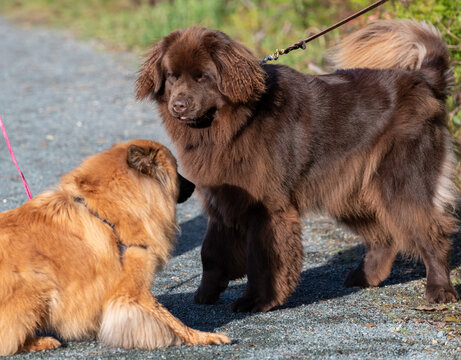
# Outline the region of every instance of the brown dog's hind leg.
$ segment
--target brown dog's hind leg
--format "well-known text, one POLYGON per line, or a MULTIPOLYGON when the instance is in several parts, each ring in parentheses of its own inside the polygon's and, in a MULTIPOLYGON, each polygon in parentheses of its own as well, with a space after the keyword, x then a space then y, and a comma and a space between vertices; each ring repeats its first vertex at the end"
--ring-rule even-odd
POLYGON ((19 348, 18 352, 33 352, 45 350, 49 350, 57 348, 61 346, 61 343, 56 339, 52 337, 32 337, 27 339, 23 345, 19 348))
POLYGON ((154 349, 167 346, 185 344, 191 345, 206 344, 222 344, 231 343, 226 334, 201 332, 188 327, 175 317, 157 301, 150 291, 151 277, 152 271, 155 267, 146 249, 131 247, 125 253, 123 257, 123 272, 120 279, 106 299, 103 310, 102 322, 98 336, 99 340, 108 345, 127 348, 135 348, 154 349))
POLYGON ((449 236, 454 231, 456 221, 452 215, 445 209, 439 209, 434 207, 430 209, 420 206, 407 206, 404 213, 400 213, 398 217, 394 217, 393 223, 398 227, 404 250, 408 253, 418 256, 422 259, 425 265, 427 282, 426 287, 426 297, 429 303, 443 303, 452 302, 457 300, 457 293, 450 281, 449 259, 450 247, 451 246, 449 236))
POLYGON ((349 273, 345 281, 345 287, 360 287, 362 288, 377 286, 384 280, 387 278, 390 273, 397 252, 396 247, 392 245, 377 245, 367 246, 366 255, 358 267, 349 273))
POLYGON ((363 237, 366 245, 366 251, 363 259, 356 269, 352 270, 348 275, 344 283, 345 287, 358 287, 363 288, 377 286, 389 276, 393 263, 398 252, 398 247, 390 233, 384 226, 380 225, 375 212, 362 210, 361 216, 343 216, 337 219, 345 224, 363 237))
POLYGON ((448 233, 442 230, 444 227, 436 223, 431 225, 428 231, 421 232, 417 238, 416 246, 419 253, 425 264, 427 281, 426 288, 426 297, 429 303, 444 303, 456 301, 458 296, 456 291, 451 283, 449 265, 449 256, 450 242, 448 233))
POLYGON ((248 234, 248 248, 247 267, 248 281, 244 295, 232 304, 232 310, 238 312, 265 312, 271 310, 274 306, 282 305, 293 292, 298 283, 302 269, 303 251, 301 236, 301 228, 298 211, 291 206, 286 209, 280 209, 270 212, 262 205, 253 211, 248 234))
POLYGON ((200 285, 195 294, 194 301, 199 304, 215 304, 218 300, 221 292, 225 290, 230 280, 242 277, 246 274, 246 241, 241 233, 236 228, 230 228, 215 220, 210 219, 208 225, 207 232, 202 246, 201 253, 203 272, 200 285))

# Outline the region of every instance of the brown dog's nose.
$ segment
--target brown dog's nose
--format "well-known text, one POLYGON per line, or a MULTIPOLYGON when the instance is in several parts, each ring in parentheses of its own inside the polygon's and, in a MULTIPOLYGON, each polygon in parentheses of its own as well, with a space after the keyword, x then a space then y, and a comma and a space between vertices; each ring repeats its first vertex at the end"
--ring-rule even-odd
POLYGON ((183 99, 175 99, 173 103, 173 109, 177 114, 181 114, 184 113, 187 107, 187 104, 185 100, 183 99))

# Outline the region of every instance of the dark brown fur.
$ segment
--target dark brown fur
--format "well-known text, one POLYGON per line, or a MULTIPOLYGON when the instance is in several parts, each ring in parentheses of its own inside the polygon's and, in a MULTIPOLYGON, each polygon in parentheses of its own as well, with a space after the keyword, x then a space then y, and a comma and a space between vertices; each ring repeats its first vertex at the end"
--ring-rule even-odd
POLYGON ((157 101, 166 127, 178 150, 180 161, 187 175, 196 185, 209 218, 208 228, 202 247, 203 277, 194 299, 199 303, 215 303, 231 279, 248 276, 248 283, 244 295, 233 304, 233 311, 266 311, 285 302, 294 290, 299 280, 303 257, 300 216, 308 210, 325 211, 363 236, 368 249, 362 264, 347 277, 346 286, 376 286, 388 276, 395 257, 398 251, 422 257, 427 269, 427 299, 432 302, 454 301, 457 295, 450 281, 447 262, 450 245, 448 237, 455 227, 450 208, 453 199, 452 182, 452 153, 444 106, 446 82, 441 78, 448 69, 447 51, 439 36, 420 31, 426 46, 437 43, 436 51, 427 51, 421 66, 414 71, 399 69, 363 69, 345 70, 323 76, 305 75, 285 66, 275 65, 259 66, 256 58, 245 48, 221 32, 194 27, 171 33, 156 44, 141 70, 137 83, 138 99, 149 97, 157 101))

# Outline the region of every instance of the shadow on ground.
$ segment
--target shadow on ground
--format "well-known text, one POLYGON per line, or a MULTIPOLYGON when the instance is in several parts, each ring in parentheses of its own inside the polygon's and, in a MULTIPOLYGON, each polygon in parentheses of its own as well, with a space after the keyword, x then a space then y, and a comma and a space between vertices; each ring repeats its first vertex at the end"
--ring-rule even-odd
POLYGON ((207 226, 207 219, 201 215, 180 224, 180 233, 173 253, 173 257, 179 256, 201 245, 207 226))
MULTIPOLYGON (((361 290, 354 288, 347 288, 342 284, 349 271, 357 266, 364 253, 364 248, 361 244, 335 254, 323 265, 310 268, 302 272, 300 283, 294 293, 289 299, 285 305, 276 309, 293 308, 330 299, 339 298, 361 290)), ((221 296, 220 302, 214 306, 193 304, 193 292, 159 295, 159 300, 188 325, 204 331, 213 331, 216 327, 220 327, 236 319, 251 316, 253 314, 232 313, 229 305, 243 293, 246 284, 235 284, 230 286, 221 296), (217 312, 214 321, 204 324, 201 318, 210 312, 217 312), (193 311, 184 311, 180 314, 181 309, 193 309, 193 311)), ((425 268, 422 263, 398 256, 393 266, 391 274, 380 286, 400 284, 420 279, 425 277, 425 268)), ((201 215, 181 224, 181 235, 174 256, 178 256, 199 246, 206 230, 206 218, 201 215)), ((461 265, 461 234, 457 233, 453 237, 452 257, 450 265, 451 270, 461 265)), ((457 292, 461 294, 461 283, 457 287, 457 292)), ((306 260, 311 254, 306 253, 306 260)))

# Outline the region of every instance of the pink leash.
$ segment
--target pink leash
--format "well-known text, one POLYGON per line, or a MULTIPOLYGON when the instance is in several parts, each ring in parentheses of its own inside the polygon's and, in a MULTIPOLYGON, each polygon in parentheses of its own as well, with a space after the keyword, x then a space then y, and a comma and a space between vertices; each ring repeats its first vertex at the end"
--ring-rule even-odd
POLYGON ((5 129, 4 124, 0 114, 0 126, 1 128, 10 153, 10 155, 17 169, 18 170, 24 185, 29 201, 30 199, 31 201, 32 197, 29 187, 23 174, 20 169, 15 157, 5 129))

